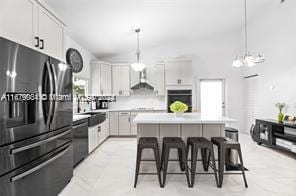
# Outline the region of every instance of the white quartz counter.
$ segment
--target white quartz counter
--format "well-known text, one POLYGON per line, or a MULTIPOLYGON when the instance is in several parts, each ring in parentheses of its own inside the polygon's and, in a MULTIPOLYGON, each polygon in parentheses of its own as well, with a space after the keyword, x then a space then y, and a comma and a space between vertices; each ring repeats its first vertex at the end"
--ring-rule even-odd
POLYGON ((77 121, 80 120, 85 119, 91 116, 92 115, 84 114, 80 114, 78 115, 73 115, 73 121, 77 121))
POLYGON ((213 116, 203 115, 200 113, 185 113, 181 115, 183 116, 178 117, 174 116, 176 115, 172 113, 141 113, 137 115, 133 121, 134 123, 143 124, 222 124, 231 122, 235 122, 237 120, 226 117, 221 117, 223 116, 217 117, 213 116))

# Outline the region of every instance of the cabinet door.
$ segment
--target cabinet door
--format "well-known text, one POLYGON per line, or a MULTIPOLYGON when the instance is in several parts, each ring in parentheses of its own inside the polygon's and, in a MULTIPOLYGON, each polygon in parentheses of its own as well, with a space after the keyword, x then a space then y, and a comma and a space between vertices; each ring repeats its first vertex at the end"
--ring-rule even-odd
POLYGON ((101 82, 101 94, 108 95, 112 94, 112 70, 110 65, 105 64, 101 64, 101 78, 100 76, 101 82))
POLYGON ((35 36, 37 36, 37 22, 36 18, 38 8, 38 4, 33 0, 20 0, 16 1, 8 0, 0 0, 0 36, 21 44, 31 48, 35 48, 35 36))
POLYGON ((181 85, 192 85, 192 62, 190 61, 182 61, 184 62, 179 62, 179 66, 178 68, 179 78, 181 81, 181 85))
POLYGON ((88 132, 88 136, 89 140, 88 138, 89 146, 89 153, 90 153, 97 147, 99 143, 98 138, 99 138, 98 133, 98 126, 92 126, 94 127, 89 127, 88 132))
POLYGON ((113 93, 115 96, 119 96, 121 93, 120 94, 121 90, 120 88, 121 84, 120 86, 121 80, 120 81, 121 75, 120 71, 121 72, 120 66, 113 66, 112 69, 112 81, 113 87, 112 85, 113 93))
POLYGON ((178 62, 171 61, 167 61, 165 65, 166 83, 166 85, 180 85, 179 82, 180 78, 179 71, 179 66, 178 62))
POLYGON ((119 116, 119 135, 129 135, 131 134, 130 127, 131 129, 130 120, 130 115, 129 115, 125 113, 123 114, 124 113, 120 113, 119 116))
POLYGON ((135 123, 133 123, 133 121, 136 116, 131 116, 131 135, 137 135, 137 124, 135 123))
POLYGON ((130 67, 128 66, 121 66, 120 69, 120 85, 121 95, 124 96, 129 96, 130 94, 130 67))
POLYGON ((43 41, 43 49, 41 49, 42 47, 42 41, 40 43, 40 47, 41 51, 51 56, 60 60, 64 60, 63 56, 64 40, 64 26, 52 15, 45 9, 43 7, 39 6, 39 36, 40 40, 44 40, 43 41))
POLYGON ((165 94, 165 65, 163 64, 158 64, 156 65, 155 74, 156 78, 155 83, 155 89, 156 95, 160 96, 164 96, 165 94))
POLYGON ((118 112, 110 112, 109 115, 109 134, 115 136, 119 134, 118 131, 118 112))
POLYGON ((91 84, 92 94, 95 95, 99 95, 101 94, 100 83, 100 64, 95 64, 95 63, 91 65, 91 84))

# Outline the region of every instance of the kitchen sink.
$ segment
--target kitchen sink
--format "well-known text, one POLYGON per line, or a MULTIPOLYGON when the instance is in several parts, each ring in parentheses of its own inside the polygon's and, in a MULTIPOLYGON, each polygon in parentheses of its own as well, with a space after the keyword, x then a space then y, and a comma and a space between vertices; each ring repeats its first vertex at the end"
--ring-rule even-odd
POLYGON ((88 117, 88 127, 94 126, 100 124, 106 120, 106 113, 104 112, 88 112, 80 114, 83 115, 90 115, 92 116, 88 117))

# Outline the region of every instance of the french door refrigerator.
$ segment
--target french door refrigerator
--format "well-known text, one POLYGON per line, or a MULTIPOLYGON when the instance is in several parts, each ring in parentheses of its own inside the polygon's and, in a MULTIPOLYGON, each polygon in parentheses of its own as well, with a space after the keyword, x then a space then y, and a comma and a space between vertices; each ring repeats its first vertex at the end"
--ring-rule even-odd
POLYGON ((70 67, 55 59, 13 42, 0 37, 0 94, 1 98, 0 105, 0 196, 50 196, 57 195, 70 180, 73 174, 72 124, 72 71, 70 67))

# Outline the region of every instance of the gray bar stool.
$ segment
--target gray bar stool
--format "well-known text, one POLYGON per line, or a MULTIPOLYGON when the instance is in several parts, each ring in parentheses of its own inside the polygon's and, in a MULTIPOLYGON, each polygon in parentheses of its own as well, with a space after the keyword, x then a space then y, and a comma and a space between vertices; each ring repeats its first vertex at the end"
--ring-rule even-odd
POLYGON ((136 188, 138 177, 140 175, 154 175, 152 174, 158 175, 158 179, 159 181, 160 187, 163 187, 161 181, 160 161, 159 152, 158 141, 156 137, 141 137, 138 142, 137 151, 136 169, 135 176, 134 188, 136 188), (156 165, 157 173, 141 173, 139 172, 141 161, 155 161, 156 163, 156 165), (154 152, 155 160, 143 160, 141 159, 142 155, 142 150, 144 149, 152 149, 154 152))
POLYGON ((165 186, 166 179, 166 175, 169 174, 185 174, 187 179, 188 186, 190 187, 190 183, 188 167, 187 163, 186 150, 185 144, 183 140, 179 137, 164 137, 163 140, 162 157, 161 166, 163 166, 163 186, 165 186), (169 159, 169 154, 171 149, 178 149, 179 159, 181 171, 186 171, 183 173, 167 173, 168 165, 169 159))
POLYGON ((216 182, 217 188, 219 185, 217 175, 217 171, 215 162, 215 158, 214 154, 213 145, 210 141, 203 137, 191 137, 187 138, 187 158, 189 152, 190 146, 191 148, 191 187, 195 186, 194 185, 195 179, 195 175, 198 174, 214 174, 216 182), (204 171, 208 171, 209 166, 213 169, 214 173, 196 173, 196 168, 198 152, 198 149, 202 150, 201 151, 203 167, 204 167, 204 171))
MULTIPOLYGON (((245 174, 245 170, 243 162, 242 154, 241 150, 240 143, 233 140, 229 138, 223 137, 213 137, 211 140, 213 144, 217 145, 218 149, 218 159, 219 171, 218 169, 219 177, 219 187, 222 187, 224 171, 224 166, 226 158, 225 156, 227 151, 232 150, 230 149, 237 150, 239 156, 241 167, 241 173, 234 173, 237 174, 241 174, 243 175, 244 183, 246 188, 248 187, 246 178, 245 174)), ((226 174, 230 174, 232 173, 228 173, 226 174)))

